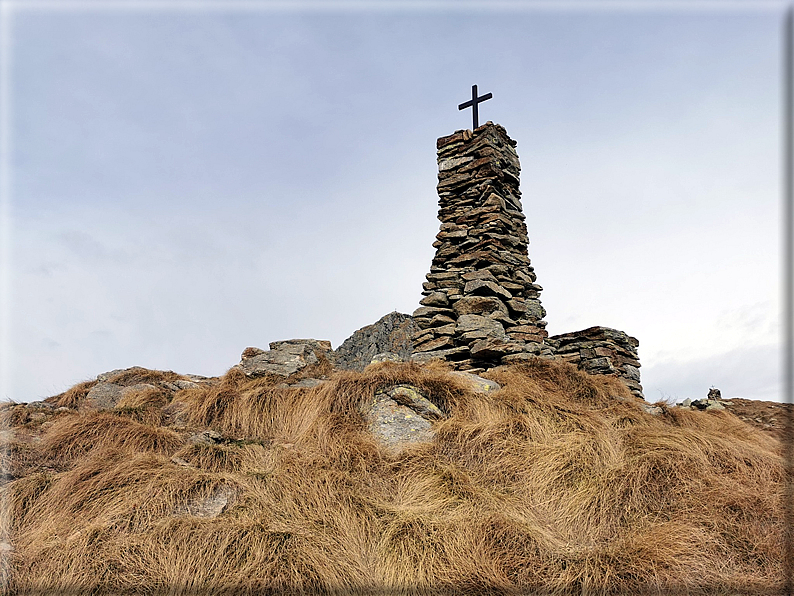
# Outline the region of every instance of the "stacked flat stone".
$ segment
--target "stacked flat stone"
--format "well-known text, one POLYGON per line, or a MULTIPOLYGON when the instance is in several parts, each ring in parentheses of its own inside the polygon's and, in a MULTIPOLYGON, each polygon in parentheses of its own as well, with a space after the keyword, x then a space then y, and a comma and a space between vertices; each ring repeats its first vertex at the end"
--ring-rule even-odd
POLYGON ((547 339, 546 343, 555 350, 557 358, 574 364, 581 370, 593 375, 611 375, 619 377, 627 386, 634 396, 644 400, 640 378, 638 349, 639 341, 621 331, 605 327, 596 326, 580 331, 553 336, 547 339))
POLYGON ((473 131, 463 130, 437 140, 439 174, 438 183, 440 230, 434 243, 436 251, 423 291, 422 306, 412 314, 419 330, 413 337, 415 360, 425 361, 435 357, 451 361, 458 370, 484 370, 502 362, 511 362, 529 358, 533 355, 551 356, 552 352, 543 342, 547 336, 544 310, 539 299, 541 289, 528 256, 528 237, 520 200, 519 181, 520 166, 514 142, 501 126, 488 122, 473 131))

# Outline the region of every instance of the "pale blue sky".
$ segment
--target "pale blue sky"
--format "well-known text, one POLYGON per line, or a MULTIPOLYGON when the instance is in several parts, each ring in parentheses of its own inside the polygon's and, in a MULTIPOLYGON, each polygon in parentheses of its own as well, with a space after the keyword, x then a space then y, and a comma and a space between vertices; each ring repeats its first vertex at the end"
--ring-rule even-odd
POLYGON ((409 313, 417 307, 437 228, 435 138, 471 125, 470 115, 456 110, 475 84, 495 97, 481 106, 481 119, 499 122, 518 143, 525 213, 550 333, 562 333, 600 324, 624 330, 638 338, 647 399, 702 397, 712 384, 729 396, 780 400, 779 365, 781 9, 760 11, 580 11, 238 10, 12 10, 8 84, 10 159, 10 290, 4 295, 10 326, 3 395, 21 402, 41 399, 106 370, 136 365, 207 375, 219 375, 238 361, 243 348, 294 337, 329 339, 336 348, 352 332, 394 309, 409 313))

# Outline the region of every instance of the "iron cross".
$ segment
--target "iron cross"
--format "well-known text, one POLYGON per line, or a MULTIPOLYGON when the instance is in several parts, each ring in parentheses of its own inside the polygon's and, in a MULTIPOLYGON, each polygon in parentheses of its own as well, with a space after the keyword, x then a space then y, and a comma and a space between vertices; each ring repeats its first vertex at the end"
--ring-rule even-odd
POLYGON ((459 111, 469 107, 473 108, 473 130, 479 126, 478 119, 478 104, 492 98, 492 93, 488 93, 482 96, 477 97, 477 85, 472 85, 472 99, 459 105, 459 111))

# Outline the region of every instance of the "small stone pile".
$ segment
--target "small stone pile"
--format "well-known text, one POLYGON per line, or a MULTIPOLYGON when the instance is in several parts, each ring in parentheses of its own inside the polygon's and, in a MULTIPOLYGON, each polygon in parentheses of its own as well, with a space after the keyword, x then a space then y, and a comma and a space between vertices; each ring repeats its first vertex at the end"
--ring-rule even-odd
POLYGON ((707 397, 693 400, 689 398, 675 405, 682 408, 693 410, 724 410, 728 402, 722 400, 720 390, 713 387, 709 389, 707 397))
POLYGON ((546 343, 553 348, 558 358, 576 365, 581 370, 593 375, 611 375, 619 377, 628 387, 632 394, 639 398, 644 399, 640 382, 639 359, 637 352, 638 340, 621 331, 605 327, 596 326, 583 330, 554 336, 547 339, 546 343))
POLYGON ((422 306, 412 314, 419 330, 413 337, 414 360, 447 359, 459 370, 484 370, 498 364, 527 359, 535 355, 552 356, 551 349, 545 345, 545 312, 539 300, 540 287, 528 256, 528 237, 520 200, 519 181, 520 164, 512 141, 503 127, 489 122, 473 131, 466 130, 438 139, 439 216, 441 227, 434 245, 437 250, 424 286, 422 306))

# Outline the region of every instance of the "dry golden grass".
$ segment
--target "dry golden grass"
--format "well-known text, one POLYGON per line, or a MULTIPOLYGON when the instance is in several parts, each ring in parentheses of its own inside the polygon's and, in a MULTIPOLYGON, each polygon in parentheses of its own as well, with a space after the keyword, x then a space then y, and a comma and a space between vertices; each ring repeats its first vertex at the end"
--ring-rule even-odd
POLYGON ((78 403, 85 398, 88 393, 99 381, 94 380, 79 383, 72 387, 65 392, 48 398, 44 401, 51 403, 56 407, 61 407, 76 408, 78 403))
MULTIPOLYGON (((35 468, 3 489, 2 533, 11 537, 15 549, 6 564, 7 593, 66 594, 504 594, 777 594, 783 578, 782 464, 779 444, 725 412, 666 411, 662 416, 645 415, 616 380, 585 375, 566 364, 540 361, 489 373, 504 389, 491 395, 475 394, 443 366, 383 363, 359 373, 337 372, 326 383, 312 389, 282 389, 272 379, 248 380, 234 368, 216 385, 177 392, 173 401, 184 410, 188 428, 182 432, 114 413, 72 414, 59 418, 41 434, 35 468), (419 386, 449 417, 435 424, 436 439, 390 455, 366 430, 359 408, 379 389, 400 382, 419 386), (189 506, 222 493, 234 495, 225 511, 214 517, 201 517, 189 506), (186 436, 210 428, 225 436, 219 444, 191 444, 186 436)), ((159 398, 135 404, 152 409, 163 401, 159 398)))
POLYGON ((137 384, 155 384, 165 382, 170 382, 186 378, 182 375, 171 371, 163 371, 146 369, 141 367, 134 367, 122 371, 108 378, 107 382, 125 386, 131 386, 137 384))
POLYGON ((82 457, 94 449, 107 447, 125 448, 133 452, 153 452, 163 454, 171 452, 183 443, 183 439, 176 433, 168 429, 151 427, 110 413, 95 412, 81 415, 77 414, 62 418, 55 422, 42 437, 40 448, 45 455, 54 460, 71 460, 82 457))

